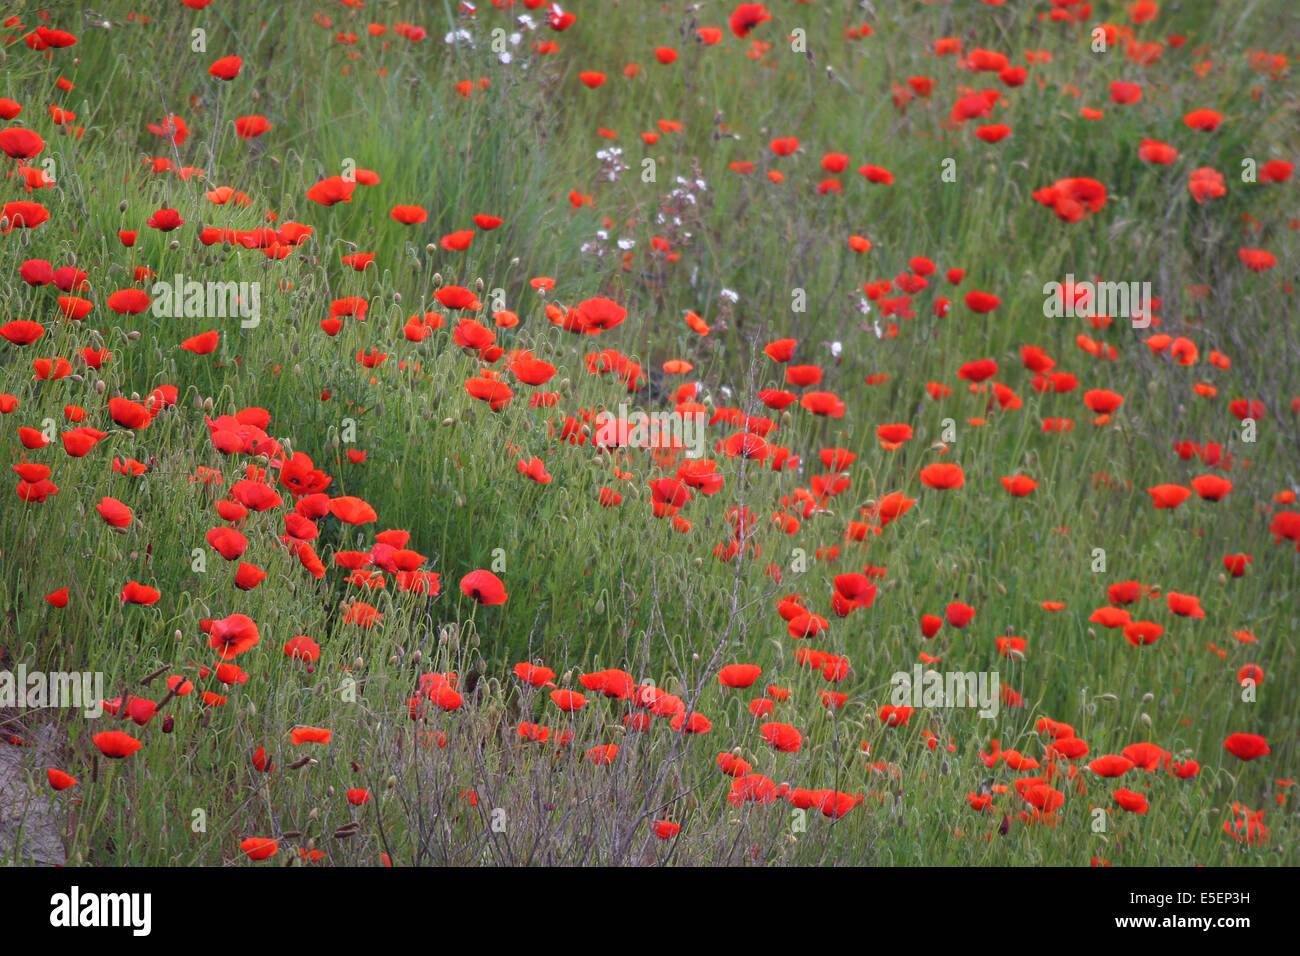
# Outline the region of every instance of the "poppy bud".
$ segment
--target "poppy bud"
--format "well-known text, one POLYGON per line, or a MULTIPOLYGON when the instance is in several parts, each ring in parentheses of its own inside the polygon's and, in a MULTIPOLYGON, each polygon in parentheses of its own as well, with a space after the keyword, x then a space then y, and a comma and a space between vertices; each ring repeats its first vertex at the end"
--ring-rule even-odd
POLYGON ((442 425, 445 427, 454 427, 456 424, 456 420, 453 418, 447 418, 442 421, 442 425))
POLYGON ((141 332, 138 330, 132 330, 126 334, 126 338, 131 341, 138 340, 141 336, 141 332))
POLYGON ((423 655, 421 650, 418 649, 413 652, 412 657, 412 662, 416 664, 421 663, 423 655))
MULTIPOLYGON (((426 246, 426 253, 434 253, 438 247, 433 243, 428 243, 426 246)), ((435 281, 440 281, 440 275, 435 276, 435 281)))
POLYGON ((1140 714, 1140 719, 1144 726, 1150 728, 1152 725, 1152 721, 1150 717, 1147 713, 1144 712, 1140 714))
POLYGON ((79 374, 74 374, 69 376, 69 380, 74 383, 78 384, 82 384, 85 380, 83 376, 79 374))
POLYGON ((103 380, 99 380, 95 382, 94 388, 97 394, 103 395, 106 389, 106 384, 103 380))
POLYGON ((173 634, 173 639, 179 642, 179 641, 183 640, 183 634, 180 629, 176 629, 173 634))
POLYGON ((119 212, 124 213, 128 210, 128 201, 124 199, 120 202, 119 207, 119 212))
POLYGON ((203 401, 203 409, 206 411, 210 411, 213 409, 214 405, 213 399, 210 397, 206 397, 203 401))
POLYGON ((440 272, 433 274, 432 280, 435 285, 442 285, 443 278, 440 272))
POLYGON ((172 732, 174 728, 174 718, 170 715, 166 715, 162 722, 162 732, 168 734, 172 732))
POLYGON ((386 782, 386 788, 390 790, 395 789, 397 785, 398 781, 396 775, 390 775, 386 782))
POLYGON ((475 281, 475 285, 476 291, 480 292, 484 290, 485 286, 484 280, 479 276, 475 281))
POLYGON ((365 665, 363 658, 357 657, 354 662, 353 668, 358 670, 363 669, 365 665))
POLYGON ((172 240, 169 244, 168 247, 170 251, 177 251, 180 247, 180 243, 176 240, 172 240))
POLYGON ((402 297, 400 293, 394 292, 393 296, 393 300, 394 304, 400 305, 402 301, 402 297))

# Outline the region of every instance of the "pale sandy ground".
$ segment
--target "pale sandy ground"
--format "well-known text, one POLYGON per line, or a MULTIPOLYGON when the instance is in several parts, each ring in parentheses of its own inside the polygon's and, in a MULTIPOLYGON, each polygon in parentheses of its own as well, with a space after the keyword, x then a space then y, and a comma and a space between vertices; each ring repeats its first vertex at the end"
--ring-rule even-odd
POLYGON ((21 735, 35 746, 19 747, 0 742, 0 865, 64 865, 66 861, 54 791, 46 783, 46 768, 58 766, 52 725, 37 723, 21 735), (28 789, 28 775, 34 784, 28 789))

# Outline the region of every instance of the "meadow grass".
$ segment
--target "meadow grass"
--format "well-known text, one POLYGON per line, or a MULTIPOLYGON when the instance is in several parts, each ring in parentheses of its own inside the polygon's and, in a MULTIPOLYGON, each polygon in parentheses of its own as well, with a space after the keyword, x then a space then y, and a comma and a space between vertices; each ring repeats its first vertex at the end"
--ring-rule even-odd
MULTIPOLYGON (((725 28, 733 4, 577 3, 569 30, 521 29, 487 1, 473 18, 452 5, 216 2, 199 11, 174 2, 105 7, 108 30, 70 4, 40 4, 80 41, 47 57, 18 43, 4 47, 0 94, 26 106, 12 122, 42 133, 57 183, 31 197, 11 178, 4 200, 41 199, 52 220, 0 238, 4 319, 43 322, 39 344, 0 347, 0 389, 19 401, 3 421, 2 463, 50 463, 59 493, 40 504, 0 498, 0 665, 104 673, 110 697, 162 699, 165 669, 229 698, 222 707, 176 696, 145 728, 117 719, 144 747, 123 761, 103 758, 90 739, 106 725, 67 711, 4 711, 0 725, 17 737, 56 721, 76 787, 57 794, 69 862, 96 865, 245 865, 244 837, 279 838, 278 862, 300 862, 300 846, 337 865, 413 864, 868 864, 881 865, 1294 864, 1296 824, 1286 788, 1297 754, 1295 549, 1269 532, 1297 463, 1294 184, 1242 183, 1242 160, 1296 157, 1295 74, 1253 70, 1248 50, 1294 55, 1300 13, 1283 3, 1170 5, 1141 38, 1187 37, 1147 66, 1089 47, 1093 24, 1127 22, 1124 5, 1101 3, 1083 24, 1040 20, 1041 4, 773 3, 758 55, 725 28), (565 417, 599 406, 672 407, 663 392, 697 380, 704 405, 770 416, 801 466, 781 472, 713 450, 734 428, 710 425, 707 444, 726 485, 684 506, 685 533, 647 505, 650 456, 631 451, 617 479, 606 456, 556 439, 565 417), (203 536, 221 522, 212 507, 258 458, 217 452, 203 419, 255 406, 271 413, 267 432, 334 478, 328 492, 371 502, 379 523, 356 528, 326 517, 314 546, 330 570, 317 581, 280 544, 282 510, 251 514, 241 528, 267 580, 245 593, 203 536), (1097 757, 1145 740, 1201 765, 1200 775, 1056 778, 1066 803, 1045 822, 1015 792, 1021 773, 980 759, 992 742, 1041 758, 1040 717, 1069 722, 1097 757), (457 318, 432 297, 448 283, 502 296, 522 321, 496 338, 555 364, 555 407, 528 408, 526 386, 498 413, 464 390, 483 363, 451 338, 457 318), (617 667, 672 693, 713 722, 709 734, 627 730, 624 703, 600 698, 569 714, 510 673, 516 661, 545 663, 569 689, 580 674, 617 667), (262 313, 256 329, 229 319, 112 314, 103 302, 140 264, 159 277, 260 283, 262 313), (963 709, 920 709, 904 727, 881 722, 892 677, 925 651, 945 670, 995 672, 1024 699, 989 720, 963 709), (1161 328, 1044 317, 1044 284, 1069 274, 1154 283, 1161 328), (369 548, 377 529, 404 529, 442 581, 437 597, 350 585, 331 555, 369 548), (838 820, 778 803, 731 805, 715 757, 734 748, 773 782, 861 794, 863 802, 838 820), (842 419, 764 408, 756 392, 785 386, 762 346, 788 336, 846 406, 842 419), (855 451, 850 485, 788 534, 768 519, 816 473, 825 447, 855 451), (1166 626, 1157 643, 1139 648, 1087 619, 1112 583, 1133 579, 1158 589, 1132 610, 1166 626), (199 622, 240 612, 257 621, 262 643, 237 659, 249 680, 227 688, 199 671, 214 664, 199 622), (197 240, 200 228, 258 229, 267 210, 315 230, 285 258, 197 240), (61 320, 51 287, 28 286, 17 272, 32 257, 87 271, 95 310, 80 323, 61 320), (63 421, 70 403, 109 435, 84 459, 20 446, 15 429, 63 421), (908 319, 863 311, 863 284, 908 273, 914 255, 939 264, 908 319), (943 35, 1025 62, 1025 51, 1051 51, 1015 89, 932 52, 943 35), (587 371, 583 356, 610 347, 653 371, 674 357, 696 365, 648 394, 587 371), (599 295, 625 306, 628 320, 600 336, 573 335, 547 321, 545 307, 599 295), (1088 176, 1107 186, 1104 209, 1066 224, 1031 195, 1062 178, 1088 176), (1216 471, 1234 483, 1227 498, 1155 511, 1146 489, 1216 471), (770 683, 792 691, 771 716, 804 732, 798 753, 769 749, 747 705, 770 683), (875 604, 841 619, 827 609, 834 575, 886 567, 875 604), (142 396, 174 384, 179 401, 138 433, 111 424, 108 398, 142 396), (456 672, 466 704, 413 722, 408 707, 422 673, 456 672), (962 362, 991 357, 1024 405, 1005 411, 955 376, 962 362), (863 543, 845 538, 846 525, 890 491, 917 499, 910 512, 863 543), (382 178, 329 209, 308 201, 307 189, 351 163, 382 178), (1037 344, 1081 383, 1070 393, 1035 392, 1018 350, 1037 344), (82 347, 108 348, 113 360, 56 381, 33 380, 32 358, 75 355, 82 347), (1004 90, 992 120, 947 124, 959 86, 1004 90), (1233 803, 1267 811, 1268 844, 1245 846, 1222 831, 1233 803), (831 625, 796 642, 774 607, 794 591, 831 625), (917 621, 957 600, 977 608, 975 622, 924 641, 917 621), (474 568, 498 569, 510 600, 480 607, 457 584, 474 568), (835 685, 794 659, 801 644, 849 658, 851 674, 835 685), (1201 359, 1188 368, 1143 345, 1154 331, 1192 339, 1201 359), (505 219, 461 253, 437 245, 479 212, 505 219), (922 487, 918 469, 939 459, 960 464, 966 483, 952 492, 922 487), (319 323, 345 295, 369 300, 368 315, 328 337, 319 323), (1198 204, 1186 174, 1206 165, 1226 174, 1227 195, 1198 204), (1080 397, 1089 388, 1126 396, 1108 424, 1095 426, 1080 397), (1244 763, 1222 746, 1232 732, 1266 735, 1272 753, 1244 763), (1175 455, 1181 440, 1222 443, 1229 471, 1175 455), (719 687, 718 668, 743 661, 764 668, 750 692, 719 687), (841 193, 817 194, 823 152, 848 154, 841 193), (739 559, 720 560, 736 506, 754 512, 739 559), (434 310, 450 319, 420 344, 402 338, 407 316, 434 310), (1227 404, 1257 398, 1269 409, 1249 442, 1227 404), (145 128, 172 113, 187 118, 190 138, 174 147, 145 128), (93 508, 109 495, 135 512, 125 532, 105 526, 93 508), (935 77, 935 92, 898 108, 892 92, 914 74, 935 77), (521 739, 520 721, 573 732, 567 747, 521 739), (1282 266, 1256 275, 1238 261, 1239 247, 1268 248, 1282 266), (1130 815, 1109 798, 1119 784, 1147 793, 1150 811, 1130 815), (313 669, 280 652, 299 633, 323 648, 313 669), (916 434, 896 451, 880 448, 876 427, 907 421, 916 434), (1177 145, 1174 166, 1138 159, 1144 136, 1177 145), (1214 133, 1191 132, 1181 118, 1199 106, 1226 114, 1214 133), (1167 591, 1200 596, 1204 619, 1171 616, 1167 591), (1236 673, 1246 663, 1264 668, 1257 701, 1244 702, 1236 673), (1112 79, 1141 82, 1143 99, 1125 107, 1107 99, 1112 79), (506 64, 490 48, 495 26, 524 33, 506 64), (128 579, 163 592, 149 608, 119 600, 128 579), (361 599, 383 615, 373 628, 347 623, 342 610, 361 599), (250 206, 213 205, 203 193, 222 184, 248 193, 250 206), (1008 496, 998 479, 1023 472, 1041 483, 1027 498, 1008 496), (245 60, 235 81, 210 78, 208 64, 233 53, 245 60), (537 455, 555 480, 542 486, 518 474, 517 461, 537 455), (395 204, 423 205, 428 222, 403 227, 387 214, 395 204), (1012 136, 989 145, 971 135, 978 122, 1006 122, 1012 136), (330 744, 290 745, 291 729, 330 727, 330 744), (195 356, 179 343, 217 327, 217 352, 195 356), (59 134, 46 103, 75 112, 80 137, 59 134), (272 130, 244 141, 232 120, 264 114, 272 130), (895 184, 874 186, 853 171, 863 162, 890 168, 895 184), (143 226, 163 206, 187 220, 167 234, 143 226), (148 172, 152 156, 203 170, 202 177, 148 172), (961 302, 972 287, 1002 299, 986 316, 961 302), (1118 349, 1115 362, 1079 350, 1081 332, 1118 349), (627 168, 609 181, 595 152, 612 146, 627 168), (995 637, 1026 637, 1024 658, 999 656, 995 637), (1223 555, 1252 554, 1244 577, 1223 574, 1223 555), (113 456, 148 462, 140 478, 111 471, 113 456), (967 796, 997 786, 992 811, 973 811, 967 796), (600 744, 621 745, 608 767, 585 759, 600 744), (676 262, 651 251, 651 237, 671 235, 676 262), (339 262, 357 250, 376 254, 362 273, 339 262), (1046 417, 1074 418, 1072 432, 1044 434, 1046 417), (798 137, 797 154, 774 156, 772 138, 798 137), (689 309, 713 326, 703 338, 681 320, 689 309), (428 30, 416 43, 393 34, 399 21, 428 30), (674 840, 655 839, 655 820, 682 824, 674 840), (222 485, 191 480, 200 466, 222 472, 222 485), (823 690, 849 695, 838 712, 822 706, 823 690), (389 357, 372 370, 356 359, 374 347, 389 357), (66 585, 71 600, 59 610, 42 597, 66 585), (680 49, 675 65, 655 62, 657 45, 680 49), (602 485, 624 495, 620 507, 601 507, 602 485), (716 47, 695 38, 712 24, 725 31, 716 47), (582 70, 606 71, 606 84, 586 89, 582 70), (537 275, 557 280, 544 298, 528 284, 537 275), (661 119, 683 127, 645 144, 661 119), (276 770, 253 769, 262 746, 276 770), (932 401, 927 381, 955 389, 932 401), (457 82, 488 80, 462 98, 457 82)), ((47 789, 44 766, 28 761, 31 791, 47 789)), ((17 3, 17 15, 31 28, 39 5, 17 3)))

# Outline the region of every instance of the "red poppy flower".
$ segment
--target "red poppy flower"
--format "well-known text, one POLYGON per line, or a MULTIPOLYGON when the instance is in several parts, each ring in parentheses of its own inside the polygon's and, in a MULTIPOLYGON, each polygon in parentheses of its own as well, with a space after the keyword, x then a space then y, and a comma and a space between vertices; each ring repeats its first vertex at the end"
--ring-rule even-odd
POLYGON ((480 569, 468 573, 461 579, 460 586, 463 593, 481 604, 488 605, 501 605, 507 602, 508 597, 503 583, 497 575, 490 571, 480 569))

